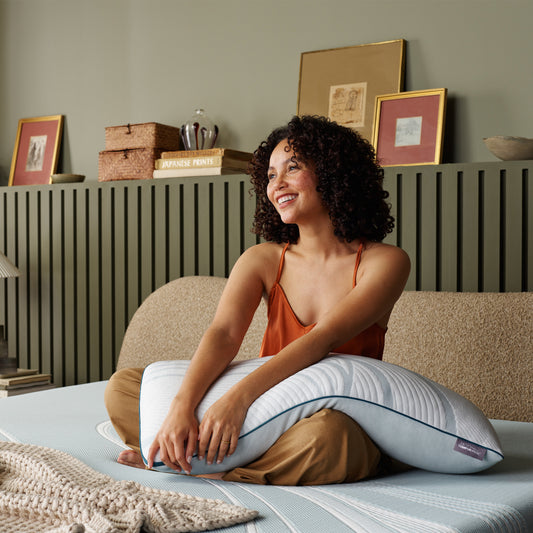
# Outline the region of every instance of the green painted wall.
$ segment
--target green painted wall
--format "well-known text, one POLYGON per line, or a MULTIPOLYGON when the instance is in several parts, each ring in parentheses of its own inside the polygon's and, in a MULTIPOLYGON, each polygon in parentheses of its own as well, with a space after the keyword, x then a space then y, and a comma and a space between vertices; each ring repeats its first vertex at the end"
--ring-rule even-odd
POLYGON ((194 108, 202 105, 222 129, 220 145, 252 151, 272 128, 286 121, 296 110, 300 56, 301 52, 404 38, 407 42, 406 90, 448 87, 449 107, 446 137, 445 162, 495 161, 482 142, 484 136, 503 134, 533 136, 533 107, 529 105, 533 84, 533 60, 529 38, 533 12, 532 0, 271 0, 263 3, 257 0, 37 0, 0 0, 0 185, 7 183, 18 119, 55 113, 66 115, 62 171, 86 174, 89 180, 96 180, 98 152, 104 148, 104 127, 117 124, 156 121, 178 126, 188 119, 194 108))

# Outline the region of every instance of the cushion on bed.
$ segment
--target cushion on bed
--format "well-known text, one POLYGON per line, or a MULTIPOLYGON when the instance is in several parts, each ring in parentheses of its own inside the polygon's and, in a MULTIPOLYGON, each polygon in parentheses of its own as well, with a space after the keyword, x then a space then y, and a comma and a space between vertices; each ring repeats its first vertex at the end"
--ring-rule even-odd
MULTIPOLYGON (((445 473, 471 473, 486 469, 503 458, 501 447, 492 425, 479 409, 460 395, 416 373, 393 364, 364 357, 348 355, 332 355, 279 383, 256 400, 249 409, 241 431, 236 452, 219 464, 208 465, 193 458, 192 473, 197 474, 223 471, 247 464, 263 454, 285 431, 299 420, 325 408, 338 409, 357 421, 383 452, 394 458, 418 468, 445 473)), ((146 459, 149 449, 185 374, 189 361, 163 361, 149 365, 144 372, 141 385, 140 406, 140 442, 142 455, 146 459)), ((233 363, 208 391, 197 410, 197 417, 201 420, 207 408, 225 393, 230 387, 270 358, 263 358, 233 363)), ((155 469, 171 472, 157 457, 155 469)))

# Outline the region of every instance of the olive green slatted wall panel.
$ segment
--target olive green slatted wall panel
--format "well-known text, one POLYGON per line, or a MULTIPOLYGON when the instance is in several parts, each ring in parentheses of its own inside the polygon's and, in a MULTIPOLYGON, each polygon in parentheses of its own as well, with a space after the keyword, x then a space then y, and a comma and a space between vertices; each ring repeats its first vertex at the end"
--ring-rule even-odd
POLYGON ((412 263, 412 272, 407 286, 408 290, 425 290, 498 292, 531 291, 533 286, 533 226, 531 162, 493 162, 462 165, 448 165, 386 168, 385 187, 390 191, 390 200, 397 223, 394 233, 387 237, 387 242, 398 244, 409 253, 412 263))
MULTIPOLYGON (((24 273, 20 278, 0 281, 0 323, 6 324, 10 353, 19 357, 19 365, 53 373, 55 384, 66 385, 106 379, 114 369, 125 329, 133 313, 148 294, 169 280, 186 275, 227 275, 239 254, 257 241, 249 230, 255 205, 244 175, 211 178, 95 183, 77 185, 0 188, 0 248, 24 273)), ((533 290, 533 230, 531 162, 498 163, 386 168, 386 186, 398 225, 386 241, 402 246, 411 256, 413 270, 407 285, 409 290, 510 291, 533 290)))
POLYGON ((137 307, 152 291, 172 279, 187 275, 208 275, 227 276, 233 264, 241 253, 256 242, 256 237, 249 231, 254 209, 254 200, 249 194, 249 185, 241 175, 227 177, 75 185, 1 188, 0 205, 0 248, 16 263, 23 274, 20 278, 0 282, 0 322, 6 325, 10 354, 18 356, 20 366, 36 368, 52 373, 56 384, 66 385, 106 379, 114 369, 125 329, 137 307))

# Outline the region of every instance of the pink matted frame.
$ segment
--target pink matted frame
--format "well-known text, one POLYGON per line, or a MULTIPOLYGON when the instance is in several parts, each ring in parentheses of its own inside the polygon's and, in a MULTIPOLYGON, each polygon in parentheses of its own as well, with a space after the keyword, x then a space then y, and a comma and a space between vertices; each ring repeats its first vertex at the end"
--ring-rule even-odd
POLYGON ((373 138, 373 143, 378 161, 381 166, 403 166, 441 163, 446 104, 447 89, 441 88, 431 90, 413 91, 396 94, 377 96, 375 108, 373 138))
POLYGON ((19 120, 9 179, 9 185, 22 185, 49 184, 51 175, 56 172, 60 148, 63 125, 63 115, 56 115, 33 118, 28 118, 19 120))

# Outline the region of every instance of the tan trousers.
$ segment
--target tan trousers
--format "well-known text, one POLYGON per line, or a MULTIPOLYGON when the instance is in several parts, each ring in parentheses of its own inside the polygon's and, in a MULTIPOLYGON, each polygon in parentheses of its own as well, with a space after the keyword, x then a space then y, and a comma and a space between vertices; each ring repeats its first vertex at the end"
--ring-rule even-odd
MULTIPOLYGON (((225 474, 224 480, 261 484, 284 485, 311 485, 353 482, 384 472, 380 452, 360 426, 348 416, 338 411, 328 409, 324 409, 305 419, 301 420, 287 431, 259 458, 246 466, 235 469, 225 474)), ((138 409, 140 385, 143 369, 128 368, 116 372, 111 378, 105 392, 105 402, 111 420, 119 436, 131 448, 139 452, 139 422, 138 409)))

